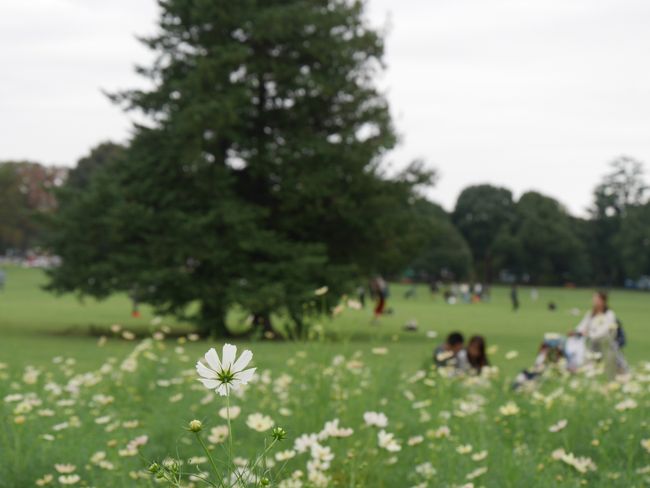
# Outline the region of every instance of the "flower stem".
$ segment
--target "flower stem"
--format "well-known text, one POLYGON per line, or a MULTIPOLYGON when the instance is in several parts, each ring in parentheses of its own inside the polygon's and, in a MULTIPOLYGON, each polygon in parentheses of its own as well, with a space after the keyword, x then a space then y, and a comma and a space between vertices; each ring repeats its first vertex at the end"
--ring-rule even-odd
POLYGON ((195 432, 196 437, 203 449, 218 479, 221 486, 224 486, 223 479, 210 451, 207 447, 205 443, 199 433, 195 432))
POLYGON ((227 389, 226 399, 227 407, 227 423, 228 427, 229 449, 229 455, 228 472, 230 475, 230 468, 234 467, 233 452, 233 434, 231 426, 231 421, 230 414, 231 416, 230 401, 230 391, 231 390, 227 389))

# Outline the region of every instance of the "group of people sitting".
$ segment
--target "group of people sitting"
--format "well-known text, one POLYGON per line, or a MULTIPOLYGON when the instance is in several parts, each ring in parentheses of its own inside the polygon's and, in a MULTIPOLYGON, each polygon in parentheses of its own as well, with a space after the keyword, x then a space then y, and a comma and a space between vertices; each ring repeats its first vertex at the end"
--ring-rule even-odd
MULTIPOLYGON (((621 323, 608 305, 608 295, 604 292, 596 292, 593 296, 591 309, 576 327, 565 336, 558 334, 545 334, 533 366, 520 374, 515 382, 522 383, 539 377, 549 365, 561 363, 569 372, 574 372, 590 363, 601 364, 605 373, 610 377, 627 372, 628 366, 622 353, 625 342, 625 337, 621 323)), ((434 350, 434 361, 437 367, 449 368, 453 371, 480 374, 483 368, 489 365, 484 337, 478 335, 472 336, 466 346, 463 335, 459 332, 452 332, 443 344, 434 350)))
POLYGON ((486 342, 483 336, 477 335, 472 336, 466 346, 464 336, 459 332, 452 332, 448 336, 445 342, 434 350, 434 361, 437 367, 452 368, 454 371, 481 374, 482 367, 489 366, 486 349, 486 342))

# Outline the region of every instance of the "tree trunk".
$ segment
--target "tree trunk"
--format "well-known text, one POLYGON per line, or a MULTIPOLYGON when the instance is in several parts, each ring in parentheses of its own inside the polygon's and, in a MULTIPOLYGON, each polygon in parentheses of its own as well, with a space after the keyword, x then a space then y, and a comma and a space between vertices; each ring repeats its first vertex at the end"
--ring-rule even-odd
POLYGON ((253 313, 253 322, 256 328, 260 328, 262 335, 265 339, 276 339, 277 335, 274 330, 272 325, 272 321, 269 312, 261 312, 259 313, 253 313))
POLYGON ((200 314, 198 318, 198 323, 199 333, 201 337, 206 338, 210 337, 219 338, 232 337, 232 333, 228 329, 226 323, 226 307, 222 304, 215 300, 202 301, 200 314))

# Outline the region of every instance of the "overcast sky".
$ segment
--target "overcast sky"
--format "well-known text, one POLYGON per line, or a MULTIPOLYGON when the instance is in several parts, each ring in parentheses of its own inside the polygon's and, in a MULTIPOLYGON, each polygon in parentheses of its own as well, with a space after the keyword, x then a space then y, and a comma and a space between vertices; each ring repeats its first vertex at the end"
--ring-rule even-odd
MULTIPOLYGON (((403 142, 390 158, 398 166, 418 156, 440 170, 441 178, 431 197, 451 209, 459 192, 469 184, 487 182, 508 186, 518 195, 533 188, 558 198, 574 213, 582 214, 591 197, 591 191, 613 158, 624 153, 650 163, 650 0, 369 0, 369 16, 377 26, 390 25, 387 41, 387 73, 378 83, 386 89, 403 142)), ((126 140, 130 125, 128 117, 110 104, 100 91, 139 86, 143 83, 133 72, 133 64, 146 62, 152 57, 133 37, 153 32, 156 15, 155 0, 0 0, 0 159, 29 159, 52 164, 71 165, 97 143, 105 139, 126 140)))

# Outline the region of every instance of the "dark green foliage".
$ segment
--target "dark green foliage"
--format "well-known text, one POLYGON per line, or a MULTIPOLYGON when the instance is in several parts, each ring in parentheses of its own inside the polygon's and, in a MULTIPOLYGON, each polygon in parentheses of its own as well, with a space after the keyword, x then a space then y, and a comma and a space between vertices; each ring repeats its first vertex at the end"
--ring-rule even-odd
POLYGON ((583 281, 588 273, 584 246, 572 228, 570 218, 564 208, 555 200, 535 192, 530 192, 523 194, 516 205, 518 226, 515 234, 520 247, 520 269, 527 275, 533 283, 546 284, 559 284, 572 281, 583 281))
POLYGON ((29 230, 24 227, 28 222, 28 208, 26 202, 25 195, 20 192, 20 181, 19 176, 13 165, 5 163, 0 165, 0 252, 4 252, 9 249, 14 248, 25 248, 27 237, 29 230))
POLYGON ((126 148, 121 145, 108 141, 102 143, 91 149, 90 153, 78 161, 75 168, 70 171, 65 182, 65 186, 71 189, 82 190, 88 187, 93 176, 97 171, 109 165, 116 160, 124 157, 126 148))
POLYGON ((472 254, 464 238, 452 223, 450 217, 440 206, 425 200, 418 200, 415 206, 418 219, 422 222, 418 228, 422 235, 420 238, 424 241, 422 253, 409 266, 416 278, 428 281, 442 279, 467 279, 471 276, 472 268, 472 254))
POLYGON ((478 277, 486 282, 491 282, 494 277, 494 258, 493 249, 498 235, 514 223, 515 213, 513 199, 510 190, 485 184, 467 187, 459 196, 452 217, 454 222, 458 229, 465 238, 472 252, 478 277))
POLYGON ((591 216, 591 231, 588 243, 588 249, 592 264, 595 281, 600 284, 609 285, 622 285, 625 273, 621 249, 617 237, 627 213, 628 208, 642 204, 648 188, 643 178, 643 166, 640 162, 628 157, 620 157, 611 163, 611 172, 605 176, 594 192, 594 204, 590 210, 591 216))
POLYGON ((621 230, 616 243, 620 246, 623 266, 626 273, 626 277, 633 279, 637 279, 643 276, 650 276, 650 202, 643 205, 639 205, 629 208, 625 218, 622 223, 621 230))
POLYGON ((410 238, 409 203, 415 185, 429 181, 430 175, 415 166, 391 180, 378 170, 382 157, 396 141, 386 101, 371 82, 382 66, 383 41, 363 20, 363 1, 215 1, 161 0, 160 33, 144 41, 158 56, 153 66, 139 70, 156 85, 151 91, 130 91, 112 96, 114 100, 146 115, 150 123, 138 126, 125 156, 96 174, 87 190, 62 204, 60 232, 53 246, 65 264, 51 274, 53 290, 103 296, 118 290, 128 291, 161 310, 196 320, 204 332, 227 333, 225 322, 227 311, 235 305, 266 321, 276 311, 288 312, 299 330, 306 306, 316 288, 327 284, 335 298, 355 280, 371 272, 399 269, 412 251, 410 238))
POLYGON ((22 253, 42 245, 47 232, 45 221, 47 216, 56 209, 56 201, 51 191, 63 180, 64 169, 56 167, 47 167, 30 161, 8 161, 0 163, 0 254, 11 252, 22 253))

